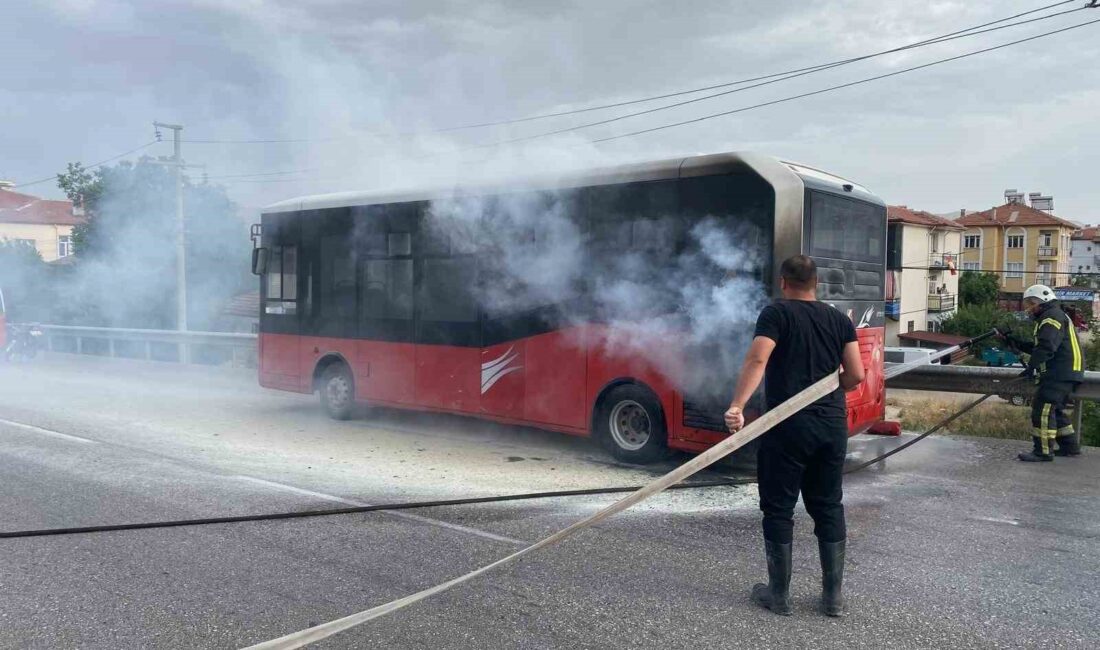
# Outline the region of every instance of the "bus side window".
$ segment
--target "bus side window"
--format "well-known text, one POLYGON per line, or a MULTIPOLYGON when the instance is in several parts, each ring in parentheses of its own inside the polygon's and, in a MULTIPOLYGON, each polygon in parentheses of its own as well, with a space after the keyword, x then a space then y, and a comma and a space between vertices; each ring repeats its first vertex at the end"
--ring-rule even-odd
POLYGON ((291 246, 281 247, 277 246, 271 248, 265 281, 265 292, 266 296, 265 313, 272 315, 293 315, 297 313, 297 247, 291 246))
POLYGON ((450 258, 429 258, 423 260, 423 273, 419 298, 421 319, 427 321, 462 323, 474 323, 478 321, 478 305, 473 291, 477 276, 477 258, 472 256, 450 258))
POLYGON ((346 236, 340 235, 326 235, 321 238, 320 295, 320 308, 322 323, 342 329, 356 318, 356 285, 354 253, 346 236))
POLYGON ((380 242, 379 247, 368 247, 367 252, 371 257, 363 261, 360 279, 360 295, 361 321, 376 319, 409 320, 413 319, 413 261, 411 257, 411 234, 407 232, 378 233, 372 241, 380 242))

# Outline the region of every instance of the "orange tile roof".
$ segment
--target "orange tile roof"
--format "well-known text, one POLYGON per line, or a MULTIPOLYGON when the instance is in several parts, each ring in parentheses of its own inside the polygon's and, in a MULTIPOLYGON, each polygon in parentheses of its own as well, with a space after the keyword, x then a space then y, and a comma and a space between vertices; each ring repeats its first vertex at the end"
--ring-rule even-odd
POLYGON ((929 227, 950 229, 957 230, 964 230, 966 229, 955 222, 933 214, 923 211, 912 210, 906 206, 888 206, 888 221, 892 223, 904 223, 929 227))
POLYGON ((51 200, 8 190, 0 189, 0 223, 15 223, 49 225, 76 225, 83 222, 83 217, 74 214, 72 202, 67 200, 51 200))
POLYGON ((957 220, 958 224, 966 226, 988 226, 1002 227, 1025 226, 1050 226, 1078 230, 1078 226, 1068 221, 1026 205, 1009 203, 986 211, 971 213, 957 220))
POLYGON ((1088 240, 1095 241, 1100 238, 1100 227, 1094 226, 1089 226, 1074 232, 1072 238, 1076 240, 1088 240))

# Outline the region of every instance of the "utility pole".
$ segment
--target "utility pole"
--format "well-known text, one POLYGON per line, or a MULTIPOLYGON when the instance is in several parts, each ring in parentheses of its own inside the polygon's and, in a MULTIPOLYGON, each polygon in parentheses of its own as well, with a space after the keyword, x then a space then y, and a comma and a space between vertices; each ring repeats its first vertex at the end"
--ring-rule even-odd
MULTIPOLYGON (((181 151, 181 139, 182 125, 154 122, 154 127, 170 129, 174 131, 174 154, 173 161, 176 171, 176 239, 177 259, 176 264, 177 286, 177 330, 182 331, 187 331, 187 306, 185 244, 185 235, 183 201, 183 170, 184 166, 181 151)), ((181 350, 182 355, 186 357, 187 345, 182 345, 181 350)))

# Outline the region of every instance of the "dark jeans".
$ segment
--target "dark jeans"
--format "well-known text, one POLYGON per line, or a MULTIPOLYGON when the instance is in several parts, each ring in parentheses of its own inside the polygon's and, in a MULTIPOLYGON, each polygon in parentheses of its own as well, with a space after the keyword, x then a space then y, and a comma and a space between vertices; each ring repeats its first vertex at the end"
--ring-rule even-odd
POLYGON ((806 509, 815 522, 815 534, 822 542, 837 542, 846 539, 846 529, 842 499, 842 472, 847 443, 847 424, 844 417, 826 417, 800 412, 763 436, 757 458, 760 507, 763 512, 763 529, 765 540, 784 544, 792 542, 794 508, 801 492, 806 509))

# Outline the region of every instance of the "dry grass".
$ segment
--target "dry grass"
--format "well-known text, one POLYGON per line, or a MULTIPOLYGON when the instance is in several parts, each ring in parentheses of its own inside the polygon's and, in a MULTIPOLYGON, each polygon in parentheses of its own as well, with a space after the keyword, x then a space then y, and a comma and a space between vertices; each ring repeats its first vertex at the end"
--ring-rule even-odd
MULTIPOLYGON (((1002 403, 987 403, 979 405, 947 426, 941 433, 1016 440, 1029 440, 1031 435, 1030 409, 1002 403)), ((941 399, 924 399, 920 400, 888 400, 888 404, 897 407, 899 411, 897 416, 906 431, 923 432, 950 416, 966 404, 957 401, 941 399)))

